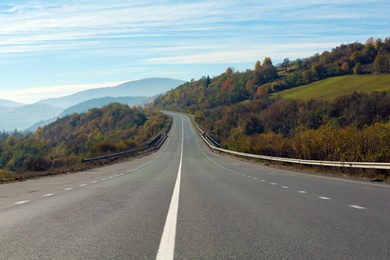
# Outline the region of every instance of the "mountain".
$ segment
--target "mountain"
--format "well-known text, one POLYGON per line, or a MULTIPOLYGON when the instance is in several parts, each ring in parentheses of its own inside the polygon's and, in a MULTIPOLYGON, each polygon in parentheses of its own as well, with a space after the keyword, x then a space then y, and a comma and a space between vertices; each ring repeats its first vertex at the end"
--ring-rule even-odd
POLYGON ((46 120, 57 117, 64 109, 50 105, 46 104, 40 104, 36 103, 34 104, 21 106, 19 107, 12 107, 4 108, 0 109, 0 129, 3 130, 8 131, 16 129, 19 130, 23 130, 37 122, 42 120, 46 120))
POLYGON ((85 101, 76 105, 70 107, 66 109, 61 113, 59 117, 61 117, 75 113, 84 113, 88 111, 89 109, 94 108, 99 108, 114 102, 116 102, 129 105, 130 107, 136 105, 147 98, 146 96, 141 96, 139 97, 110 97, 98 98, 85 101))
POLYGON ((114 87, 106 87, 87 90, 83 91, 70 95, 58 98, 52 98, 39 101, 38 103, 43 104, 47 104, 59 107, 66 108, 73 106, 85 101, 92 99, 107 97, 142 96, 152 96, 164 93, 184 83, 184 81, 175 79, 165 78, 148 78, 139 80, 127 82, 114 87))
POLYGON ((0 99, 0 107, 19 107, 24 105, 24 104, 8 100, 2 99, 0 99))

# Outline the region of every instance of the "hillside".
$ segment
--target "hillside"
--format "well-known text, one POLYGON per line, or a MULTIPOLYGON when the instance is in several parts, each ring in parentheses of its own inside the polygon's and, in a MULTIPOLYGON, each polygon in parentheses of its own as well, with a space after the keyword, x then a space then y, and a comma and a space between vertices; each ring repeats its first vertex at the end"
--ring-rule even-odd
POLYGON ((338 97, 351 94, 355 91, 359 92, 368 93, 374 91, 390 91, 390 74, 375 74, 373 75, 350 75, 334 77, 291 89, 281 91, 276 94, 284 98, 301 99, 305 100, 312 99, 332 100, 338 97))
POLYGON ((32 175, 40 174, 35 172, 55 172, 80 167, 81 159, 87 157, 91 157, 133 149, 139 147, 143 147, 145 143, 161 131, 169 121, 168 117, 160 113, 134 108, 118 103, 112 103, 99 109, 95 108, 83 114, 74 114, 58 119, 54 122, 42 128, 38 128, 34 133, 20 134, 7 136, 4 132, 0 139, 0 183, 3 175, 18 178, 25 173, 32 175))
POLYGON ((256 154, 314 160, 390 162, 390 91, 382 92, 389 89, 390 38, 386 38, 386 43, 368 41, 366 45, 358 43, 338 46, 330 52, 326 51, 303 60, 287 61, 279 66, 273 66, 271 58, 267 57, 261 62, 257 60, 253 70, 238 71, 228 68, 220 75, 212 78, 204 77, 196 81, 188 82, 160 97, 155 100, 153 107, 190 113, 206 132, 221 144, 221 148, 256 154), (284 99, 279 94, 286 89, 301 91, 294 99, 288 98, 284 99), (308 96, 304 98, 305 90, 308 96))
POLYGON ((124 83, 117 86, 92 89, 87 90, 78 92, 74 94, 58 98, 52 98, 39 101, 38 103, 44 104, 48 104, 56 106, 65 109, 83 102, 92 99, 107 97, 142 96, 148 96, 148 97, 164 93, 179 85, 184 83, 184 81, 180 80, 165 78, 146 78, 148 79, 143 79, 124 83))

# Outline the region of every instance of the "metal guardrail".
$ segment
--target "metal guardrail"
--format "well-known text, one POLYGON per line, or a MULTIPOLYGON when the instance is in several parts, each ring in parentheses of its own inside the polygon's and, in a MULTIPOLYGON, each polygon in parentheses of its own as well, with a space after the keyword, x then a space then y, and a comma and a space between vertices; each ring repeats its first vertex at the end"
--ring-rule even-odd
MULTIPOLYGON (((161 133, 158 135, 149 142, 148 142, 146 146, 141 148, 131 150, 107 155, 95 157, 90 158, 82 159, 82 163, 90 162, 103 159, 107 159, 115 157, 118 157, 138 152, 154 148, 155 149, 159 149, 166 139, 167 138, 167 134, 165 133, 161 134, 161 133)), ((168 130, 171 127, 169 126, 168 130)))
POLYGON ((238 152, 232 151, 224 149, 217 147, 205 137, 207 135, 197 124, 197 127, 200 132, 203 139, 208 145, 211 149, 226 153, 232 154, 240 156, 258 159, 273 161, 292 163, 300 164, 313 165, 323 166, 340 167, 358 168, 379 169, 383 169, 390 170, 390 163, 363 162, 349 162, 331 161, 309 160, 297 159, 278 157, 260 155, 238 152))

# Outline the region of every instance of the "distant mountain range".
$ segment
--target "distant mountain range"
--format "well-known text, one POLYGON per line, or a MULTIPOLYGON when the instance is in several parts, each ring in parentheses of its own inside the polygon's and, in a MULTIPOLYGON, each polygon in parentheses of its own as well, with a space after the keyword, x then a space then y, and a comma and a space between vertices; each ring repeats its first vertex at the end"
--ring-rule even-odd
POLYGON ((110 97, 98 98, 85 101, 76 105, 70 107, 64 110, 59 116, 59 117, 63 117, 74 113, 84 113, 88 111, 89 109, 94 108, 99 108, 109 104, 113 102, 117 102, 131 106, 136 105, 147 98, 146 96, 137 96, 135 97, 110 97))
POLYGON ((42 100, 34 104, 28 105, 23 104, 7 100, 0 99, 0 130, 11 131, 15 129, 20 130, 28 130, 33 131, 38 127, 49 123, 53 121, 58 117, 62 117, 69 114, 86 112, 90 109, 96 107, 101 107, 112 102, 119 102, 130 106, 137 105, 143 105, 153 100, 153 96, 164 93, 184 83, 184 81, 166 78, 148 78, 140 80, 123 83, 115 87, 107 87, 82 91, 71 95, 57 98, 53 98, 42 100))
POLYGON ((145 96, 149 97, 155 95, 164 93, 184 83, 184 81, 180 80, 165 78, 148 78, 135 81, 127 82, 114 87, 108 87, 93 89, 85 90, 68 96, 57 98, 52 98, 39 101, 38 103, 42 103, 64 108, 65 109, 69 107, 91 99, 106 97, 145 96))
POLYGON ((9 107, 7 108, 15 107, 19 107, 25 105, 25 104, 20 103, 8 100, 2 99, 0 99, 0 108, 3 107, 9 107))

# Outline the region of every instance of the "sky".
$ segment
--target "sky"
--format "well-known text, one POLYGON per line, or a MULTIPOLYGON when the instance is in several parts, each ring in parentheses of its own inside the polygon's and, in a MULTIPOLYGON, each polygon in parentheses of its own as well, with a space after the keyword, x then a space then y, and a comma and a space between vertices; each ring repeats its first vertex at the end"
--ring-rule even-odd
POLYGON ((25 103, 33 103, 45 98, 64 96, 86 89, 107 86, 115 86, 123 82, 152 77, 166 77, 188 81, 206 76, 212 77, 222 74, 228 66, 239 71, 253 68, 256 61, 270 56, 274 64, 280 63, 285 58, 292 60, 309 57, 344 44, 356 42, 365 43, 369 37, 385 39, 390 36, 390 1, 330 0, 271 1, 255 0, 207 0, 203 1, 153 0, 134 1, 130 0, 46 0, 16 1, 0 0, 0 98, 25 103))

